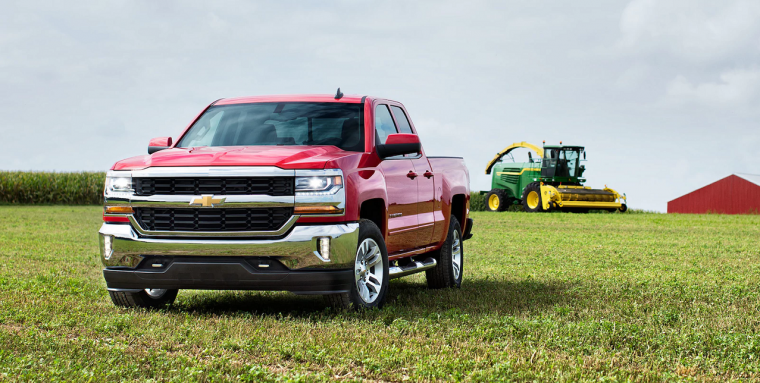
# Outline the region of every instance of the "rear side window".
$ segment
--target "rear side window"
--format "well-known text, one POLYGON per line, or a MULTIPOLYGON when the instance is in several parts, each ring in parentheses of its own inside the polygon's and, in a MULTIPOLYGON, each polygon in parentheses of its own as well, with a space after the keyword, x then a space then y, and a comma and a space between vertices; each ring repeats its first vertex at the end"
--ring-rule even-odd
POLYGON ((413 134, 411 126, 403 110, 399 107, 395 106, 391 106, 392 111, 398 126, 399 133, 406 133, 413 134))
POLYGON ((391 134, 397 133, 397 129, 394 123, 390 113, 388 109, 387 105, 378 105, 375 110, 375 127, 378 141, 377 144, 385 144, 387 137, 391 134))

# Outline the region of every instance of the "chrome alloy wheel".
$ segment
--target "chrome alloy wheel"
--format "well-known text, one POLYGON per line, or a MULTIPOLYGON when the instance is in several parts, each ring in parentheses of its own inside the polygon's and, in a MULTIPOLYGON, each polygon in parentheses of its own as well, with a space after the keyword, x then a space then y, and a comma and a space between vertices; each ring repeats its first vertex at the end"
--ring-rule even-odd
POLYGON ((455 281, 459 279, 461 273, 462 255, 462 250, 460 236, 459 231, 455 230, 454 229, 453 233, 451 253, 452 259, 452 265, 454 276, 455 281))
POLYGON ((160 298, 167 292, 167 289, 145 289, 145 293, 146 292, 148 296, 155 299, 160 298))
POLYGON ((364 302, 369 303, 373 303, 378 297, 383 286, 384 272, 381 249, 375 241, 371 238, 367 238, 358 246, 355 262, 355 280, 358 293, 364 302))

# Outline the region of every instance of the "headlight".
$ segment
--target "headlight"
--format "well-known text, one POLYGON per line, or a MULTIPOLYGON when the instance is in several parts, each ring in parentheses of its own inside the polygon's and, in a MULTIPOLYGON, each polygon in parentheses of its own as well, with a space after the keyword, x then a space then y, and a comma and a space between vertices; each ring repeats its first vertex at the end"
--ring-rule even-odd
POLYGON ((329 195, 337 193, 342 187, 342 176, 311 176, 307 177, 295 177, 295 191, 300 195, 329 195))
POLYGON ((343 172, 339 169, 322 169, 318 170, 296 170, 295 179, 295 201, 294 214, 301 215, 319 215, 323 216, 332 215, 341 215, 345 213, 346 203, 346 188, 344 187, 343 172))
POLYGON ((132 187, 132 181, 131 177, 127 176, 122 176, 110 175, 106 177, 105 192, 105 196, 112 196, 116 197, 125 196, 131 195, 134 191, 132 187))

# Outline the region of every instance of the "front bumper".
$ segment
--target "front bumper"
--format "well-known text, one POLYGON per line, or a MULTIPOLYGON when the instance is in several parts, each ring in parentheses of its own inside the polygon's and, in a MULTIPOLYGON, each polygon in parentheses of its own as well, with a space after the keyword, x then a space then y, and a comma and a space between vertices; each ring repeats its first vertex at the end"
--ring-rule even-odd
POLYGON ((260 258, 236 257, 232 258, 220 257, 196 259, 185 257, 157 258, 148 257, 149 264, 142 265, 135 269, 120 269, 106 268, 103 272, 109 291, 138 291, 146 288, 175 289, 249 290, 268 290, 289 291, 300 294, 326 294, 347 292, 353 278, 352 269, 326 270, 325 269, 296 271, 286 269, 280 265, 269 261, 268 268, 261 268, 267 261, 260 258), (154 262, 159 262, 163 266, 159 269, 150 269, 154 262))
POLYGON ((105 267, 104 274, 109 289, 124 290, 150 288, 283 290, 304 293, 344 292, 351 280, 354 261, 358 243, 359 223, 296 226, 286 235, 279 239, 148 238, 140 236, 129 224, 112 224, 104 223, 99 231, 101 259, 105 267), (318 249, 319 238, 330 238, 330 248, 328 256, 321 254, 318 249))

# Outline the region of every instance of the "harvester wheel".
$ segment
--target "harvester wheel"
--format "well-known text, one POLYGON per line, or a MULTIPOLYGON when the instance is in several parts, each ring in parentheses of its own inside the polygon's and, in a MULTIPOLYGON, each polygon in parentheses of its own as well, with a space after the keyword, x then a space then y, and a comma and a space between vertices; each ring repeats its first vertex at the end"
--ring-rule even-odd
POLYGON ((544 211, 542 205, 541 196, 540 183, 534 182, 527 185, 523 191, 522 202, 523 207, 526 212, 540 212, 544 211))
POLYGON ((619 210, 621 213, 625 213, 627 210, 627 205, 625 204, 621 204, 621 208, 620 206, 619 210))
POLYGON ((496 211, 498 212, 507 210, 509 206, 509 200, 505 191, 501 189, 493 189, 488 193, 486 195, 485 199, 486 211, 496 211))

